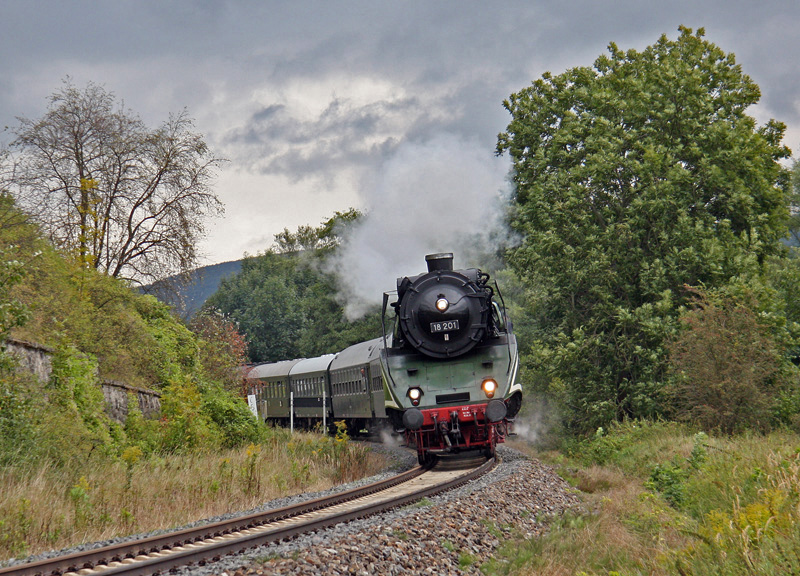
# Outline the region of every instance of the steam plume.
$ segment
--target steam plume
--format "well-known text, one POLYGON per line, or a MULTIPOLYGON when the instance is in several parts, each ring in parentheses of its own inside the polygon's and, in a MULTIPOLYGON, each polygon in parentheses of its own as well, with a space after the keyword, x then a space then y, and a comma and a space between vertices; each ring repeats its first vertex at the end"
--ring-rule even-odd
POLYGON ((422 144, 408 144, 400 147, 395 155, 384 164, 381 171, 365 189, 366 216, 345 238, 338 257, 331 265, 340 278, 341 296, 348 316, 352 319, 361 316, 369 306, 380 302, 383 292, 394 290, 398 276, 418 274, 426 270, 424 255, 438 252, 455 252, 455 267, 479 264, 468 262, 475 249, 502 228, 501 208, 509 192, 504 178, 508 168, 507 161, 493 156, 492 151, 447 134, 422 144))

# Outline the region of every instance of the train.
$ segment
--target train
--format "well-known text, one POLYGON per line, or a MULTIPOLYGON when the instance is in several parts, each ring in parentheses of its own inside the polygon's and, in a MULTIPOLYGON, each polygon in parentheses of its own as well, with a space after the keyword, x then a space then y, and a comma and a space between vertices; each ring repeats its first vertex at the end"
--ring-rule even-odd
POLYGON ((246 375, 246 388, 260 419, 279 426, 331 428, 334 422, 344 421, 350 433, 385 430, 405 437, 408 444, 416 447, 420 464, 429 464, 437 455, 479 451, 494 457, 496 446, 513 432, 513 424, 522 404, 522 385, 517 381, 519 358, 517 342, 497 283, 478 268, 454 270, 452 252, 426 255, 427 272, 398 278, 396 290, 383 294, 381 335, 333 354, 263 364, 252 367, 246 375))

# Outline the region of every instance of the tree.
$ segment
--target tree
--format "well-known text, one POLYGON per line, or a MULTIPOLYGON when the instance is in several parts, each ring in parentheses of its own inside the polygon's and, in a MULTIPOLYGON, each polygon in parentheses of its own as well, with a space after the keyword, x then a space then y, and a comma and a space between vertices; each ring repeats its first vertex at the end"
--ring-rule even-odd
POLYGON ((337 352, 352 344, 379 336, 381 332, 379 311, 376 307, 371 313, 352 323, 346 319, 342 304, 338 301, 336 279, 333 273, 326 272, 325 259, 334 254, 337 249, 341 228, 359 217, 358 211, 351 209, 343 213, 338 212, 319 227, 301 226, 296 233, 286 230, 275 236, 275 247, 260 255, 244 258, 239 274, 223 280, 217 292, 206 301, 205 308, 217 308, 228 318, 234 321, 247 337, 249 359, 254 362, 268 362, 337 352))
POLYGON ((271 251, 278 253, 294 253, 302 251, 308 251, 321 250, 326 251, 338 247, 341 241, 342 232, 349 226, 359 220, 363 214, 358 210, 351 208, 344 212, 335 211, 334 216, 324 221, 317 228, 307 225, 300 225, 295 233, 286 228, 275 236, 275 242, 271 251))
POLYGON ((212 380, 221 384, 231 392, 241 396, 244 391, 243 379, 239 369, 246 361, 247 343, 244 337, 239 331, 235 323, 228 319, 218 310, 209 308, 194 316, 190 323, 190 328, 198 337, 199 357, 206 374, 212 380))
POLYGON ((761 127, 744 111, 759 100, 760 90, 735 62, 735 58, 703 38, 704 32, 681 27, 677 41, 663 37, 642 51, 622 51, 614 44, 589 67, 576 67, 556 76, 548 73, 504 102, 513 117, 506 132, 499 134, 497 151, 512 156, 516 189, 510 220, 524 240, 510 255, 510 264, 526 281, 539 283, 544 294, 541 302, 544 337, 537 344, 540 365, 556 383, 564 384, 575 427, 587 430, 616 418, 652 416, 660 412, 666 365, 665 340, 678 329, 678 309, 688 298, 683 285, 717 287, 740 275, 760 275, 768 257, 781 251, 780 239, 786 235, 788 175, 778 162, 790 153, 781 143, 785 125, 772 120, 761 127))
POLYGON ((197 262, 196 245, 204 230, 203 218, 221 213, 222 205, 211 190, 211 183, 221 160, 212 155, 202 137, 193 131, 193 122, 185 112, 172 116, 157 129, 148 129, 140 118, 116 103, 115 95, 90 82, 82 92, 67 79, 62 87, 51 96, 47 113, 39 120, 20 118, 11 147, 14 165, 7 185, 23 207, 38 220, 52 241, 60 248, 75 254, 84 266, 92 267, 112 276, 142 281, 155 279, 189 269, 197 262))
POLYGON ((795 161, 793 165, 792 174, 791 214, 789 222, 789 240, 792 245, 796 247, 800 247, 800 161, 795 161))
POLYGON ((671 404, 678 419, 695 423, 707 430, 719 430, 730 433, 749 428, 768 430, 773 421, 782 391, 790 391, 789 375, 780 346, 775 336, 758 313, 758 302, 754 301, 755 295, 746 293, 743 298, 724 293, 715 293, 699 290, 696 295, 692 309, 682 313, 680 319, 684 327, 679 336, 668 344, 670 369, 676 376, 668 389, 671 404))

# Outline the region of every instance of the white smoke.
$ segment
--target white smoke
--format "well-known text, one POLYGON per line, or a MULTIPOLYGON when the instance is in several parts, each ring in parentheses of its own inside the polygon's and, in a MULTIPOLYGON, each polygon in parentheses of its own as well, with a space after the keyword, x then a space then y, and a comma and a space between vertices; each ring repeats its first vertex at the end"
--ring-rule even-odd
POLYGON ((543 418, 530 414, 525 415, 517 418, 513 425, 513 432, 518 436, 532 444, 537 444, 540 440, 547 432, 547 427, 543 418))
POLYGON ((341 298, 349 319, 360 317, 371 305, 380 303, 383 292, 395 290, 397 277, 414 275, 426 271, 425 255, 440 252, 454 252, 456 268, 480 265, 469 260, 492 238, 504 237, 502 211, 509 189, 506 179, 509 161, 494 156, 491 150, 451 135, 443 135, 422 144, 401 145, 364 190, 366 215, 344 240, 338 258, 329 264, 339 277, 341 298))
POLYGON ((553 442, 558 433, 561 419, 561 415, 556 403, 536 393, 525 394, 522 411, 517 416, 513 425, 513 432, 519 437, 534 445, 541 447, 547 447, 553 442))
POLYGON ((397 434, 393 434, 390 429, 386 428, 381 428, 379 435, 381 443, 385 445, 393 447, 397 447, 401 445, 404 441, 403 436, 397 434))

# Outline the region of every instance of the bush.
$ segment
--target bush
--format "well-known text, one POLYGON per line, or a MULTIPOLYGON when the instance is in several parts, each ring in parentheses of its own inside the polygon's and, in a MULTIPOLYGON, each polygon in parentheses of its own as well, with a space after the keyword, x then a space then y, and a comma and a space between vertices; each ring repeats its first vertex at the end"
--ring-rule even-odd
POLYGON ((221 432, 203 410, 203 397, 195 382, 186 377, 173 381, 165 390, 161 399, 162 414, 164 423, 162 443, 162 450, 176 453, 187 452, 197 449, 216 449, 222 444, 221 432))
MULTIPOLYGON (((726 433, 738 432, 749 428, 767 430, 774 422, 774 414, 779 405, 781 393, 790 388, 791 380, 782 351, 769 326, 765 325, 757 313, 758 307, 752 296, 741 298, 725 294, 698 291, 695 307, 682 315, 683 331, 669 346, 670 360, 673 378, 670 390, 670 404, 678 420, 696 422, 705 430, 720 430, 726 433)), ((783 401, 784 412, 790 411, 791 404, 783 401)))
POLYGON ((30 376, 14 373, 14 361, 7 354, 0 352, 0 466, 2 466, 30 458, 36 448, 38 437, 38 431, 35 423, 37 408, 36 396, 33 390, 40 389, 30 376))
POLYGON ((204 393, 202 409, 221 432, 223 446, 231 448, 251 443, 255 444, 263 441, 266 429, 254 415, 243 401, 220 387, 212 387, 204 393))

